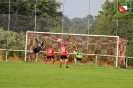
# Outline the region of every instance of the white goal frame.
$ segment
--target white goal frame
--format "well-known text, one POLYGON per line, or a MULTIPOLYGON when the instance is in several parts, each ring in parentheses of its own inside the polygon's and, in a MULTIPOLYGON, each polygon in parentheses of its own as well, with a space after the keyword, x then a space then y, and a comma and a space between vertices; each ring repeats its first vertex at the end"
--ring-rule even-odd
MULTIPOLYGON (((25 45, 25 61, 26 61, 27 45, 28 43, 27 42, 28 42, 28 33, 37 33, 37 34, 51 34, 52 35, 52 34, 62 35, 65 36, 65 35, 75 35, 78 36, 79 35, 79 36, 87 36, 89 40, 89 37, 93 37, 94 36, 94 37, 111 37, 111 38, 116 38, 117 41, 116 41, 116 54, 115 54, 116 56, 113 55, 113 56, 112 55, 108 55, 108 56, 111 56, 116 58, 115 65, 116 67, 118 67, 118 58, 119 58, 119 36, 110 36, 110 35, 91 35, 89 34, 89 35, 88 34, 71 34, 71 33, 51 33, 51 32, 35 32, 35 31, 28 31, 26 32, 26 45, 25 45)), ((92 54, 85 54, 85 55, 92 55, 92 54)), ((101 55, 101 56, 104 56, 104 55, 101 55)), ((94 56, 95 54, 93 54, 94 56)), ((89 45, 89 42, 88 42, 89 45)), ((107 56, 107 55, 106 56, 107 56)))

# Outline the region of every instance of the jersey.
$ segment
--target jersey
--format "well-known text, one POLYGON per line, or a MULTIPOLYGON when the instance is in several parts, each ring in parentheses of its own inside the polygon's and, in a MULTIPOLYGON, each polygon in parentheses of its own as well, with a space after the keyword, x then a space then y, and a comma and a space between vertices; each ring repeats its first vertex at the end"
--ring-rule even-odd
POLYGON ((78 58, 82 59, 83 57, 80 53, 76 52, 75 51, 76 58, 78 58))
POLYGON ((60 46, 60 52, 61 56, 66 56, 68 51, 68 48, 66 46, 62 46, 61 48, 60 46))
POLYGON ((33 48, 34 53, 38 53, 40 51, 44 44, 44 40, 43 42, 40 42, 36 39, 35 39, 38 44, 38 45, 34 50, 33 48))
POLYGON ((37 48, 40 50, 38 51, 40 51, 44 44, 44 40, 43 42, 40 42, 36 39, 35 39, 38 44, 37 48))
POLYGON ((55 51, 51 48, 49 48, 45 51, 47 52, 47 56, 53 56, 54 52, 55 51))

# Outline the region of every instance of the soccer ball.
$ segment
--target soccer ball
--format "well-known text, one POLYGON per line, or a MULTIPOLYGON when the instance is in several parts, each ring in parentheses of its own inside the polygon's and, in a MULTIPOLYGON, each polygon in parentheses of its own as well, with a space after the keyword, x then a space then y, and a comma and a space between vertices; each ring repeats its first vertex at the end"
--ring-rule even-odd
POLYGON ((61 40, 61 38, 57 38, 59 39, 56 41, 60 42, 61 40))

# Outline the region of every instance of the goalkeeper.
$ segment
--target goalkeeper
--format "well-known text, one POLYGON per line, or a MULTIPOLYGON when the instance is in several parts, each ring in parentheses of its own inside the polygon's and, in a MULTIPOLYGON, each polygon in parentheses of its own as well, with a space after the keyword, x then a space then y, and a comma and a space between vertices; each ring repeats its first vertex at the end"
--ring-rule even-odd
POLYGON ((81 63, 82 58, 83 60, 83 56, 79 53, 74 50, 73 52, 75 55, 74 61, 77 66, 77 62, 80 62, 81 63))
POLYGON ((31 54, 35 54, 39 52, 42 48, 44 44, 44 41, 40 42, 37 40, 37 39, 36 37, 36 41, 38 44, 38 46, 31 51, 26 53, 28 54, 27 55, 31 54))

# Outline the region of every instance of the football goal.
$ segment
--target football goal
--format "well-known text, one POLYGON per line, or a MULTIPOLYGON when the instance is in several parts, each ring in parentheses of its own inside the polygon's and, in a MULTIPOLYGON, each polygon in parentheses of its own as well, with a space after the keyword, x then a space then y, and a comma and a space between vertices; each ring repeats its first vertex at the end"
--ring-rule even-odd
MULTIPOLYGON (((39 53, 38 56, 39 54, 38 58, 35 59, 34 56, 30 56, 30 58, 33 58, 36 60, 39 58, 45 59, 45 54, 46 50, 50 44, 53 48, 54 49, 56 54, 59 54, 58 50, 59 48, 62 44, 66 44, 69 50, 69 54, 72 55, 73 55, 73 50, 77 49, 76 50, 80 53, 83 54, 85 62, 86 61, 90 61, 90 60, 94 61, 95 64, 100 63, 98 64, 113 63, 111 64, 117 67, 119 62, 119 56, 121 52, 120 48, 125 45, 121 45, 122 38, 121 40, 119 37, 119 36, 101 35, 97 35, 79 34, 61 33, 42 32, 27 31, 26 34, 26 39, 25 54, 26 56, 26 52, 31 50, 35 48, 37 45, 35 41, 35 37, 36 38, 40 41, 44 41, 45 43, 44 47, 43 48, 39 53)), ((25 61, 29 59, 29 57, 26 57, 25 55, 25 61)), ((122 50, 122 52, 125 52, 125 50, 122 50)))

